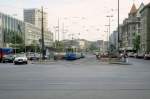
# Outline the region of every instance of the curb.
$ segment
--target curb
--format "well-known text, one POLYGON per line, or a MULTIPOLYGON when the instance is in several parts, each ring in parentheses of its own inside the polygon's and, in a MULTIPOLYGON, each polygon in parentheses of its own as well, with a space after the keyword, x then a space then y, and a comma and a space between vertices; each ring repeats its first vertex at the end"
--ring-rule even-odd
POLYGON ((108 64, 113 64, 126 65, 133 65, 131 63, 121 62, 111 62, 108 64))
POLYGON ((41 61, 33 62, 35 61, 32 62, 31 60, 30 64, 48 64, 55 63, 55 61, 41 61))

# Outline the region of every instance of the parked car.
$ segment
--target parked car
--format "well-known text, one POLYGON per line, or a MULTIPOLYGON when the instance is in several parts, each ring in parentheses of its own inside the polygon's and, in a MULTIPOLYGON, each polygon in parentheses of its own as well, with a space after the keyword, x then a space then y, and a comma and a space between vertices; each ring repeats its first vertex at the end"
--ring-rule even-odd
POLYGON ((15 56, 13 55, 4 55, 2 61, 4 63, 13 63, 13 62, 15 58, 15 56))
POLYGON ((134 53, 133 52, 129 52, 128 55, 130 57, 134 57, 134 53))
POLYGON ((138 53, 136 58, 144 58, 144 54, 142 53, 138 53))
POLYGON ((54 53, 54 60, 61 60, 65 58, 65 53, 61 52, 63 53, 54 53))
POLYGON ((16 65, 17 64, 28 64, 28 60, 25 54, 20 54, 16 55, 16 56, 14 60, 14 64, 16 65))
POLYGON ((136 53, 134 53, 134 58, 137 58, 138 54, 136 53))
POLYGON ((144 55, 144 59, 147 60, 149 60, 150 58, 150 53, 148 53, 144 55))
POLYGON ((27 56, 28 60, 39 60, 40 58, 40 54, 35 53, 33 54, 28 54, 27 56))

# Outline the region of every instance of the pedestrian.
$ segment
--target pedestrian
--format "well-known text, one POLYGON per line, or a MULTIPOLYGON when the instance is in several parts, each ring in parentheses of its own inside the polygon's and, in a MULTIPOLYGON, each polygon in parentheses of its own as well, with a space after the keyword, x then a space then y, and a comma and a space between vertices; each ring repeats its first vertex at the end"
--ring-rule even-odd
POLYGON ((123 61, 124 61, 124 57, 123 53, 120 53, 120 60, 123 61))
POLYGON ((128 55, 126 51, 124 51, 124 56, 123 54, 124 58, 124 62, 128 63, 128 55))

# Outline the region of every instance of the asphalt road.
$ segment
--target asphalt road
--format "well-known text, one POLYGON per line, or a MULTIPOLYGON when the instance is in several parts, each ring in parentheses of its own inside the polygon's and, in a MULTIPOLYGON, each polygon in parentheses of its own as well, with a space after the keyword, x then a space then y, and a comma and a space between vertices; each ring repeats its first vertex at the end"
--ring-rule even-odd
POLYGON ((0 64, 0 99, 150 99, 150 61, 135 59, 128 59, 133 65, 114 65, 116 64, 111 65, 106 63, 102 63, 98 61, 93 56, 89 56, 84 59, 82 59, 75 61, 58 61, 43 65, 39 64, 18 65, 8 64, 0 64))

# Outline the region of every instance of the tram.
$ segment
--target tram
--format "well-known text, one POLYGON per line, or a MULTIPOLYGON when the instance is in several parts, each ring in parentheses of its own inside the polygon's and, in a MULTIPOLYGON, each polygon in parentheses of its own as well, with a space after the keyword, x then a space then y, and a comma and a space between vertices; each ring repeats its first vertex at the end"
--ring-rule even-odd
POLYGON ((68 60, 73 60, 80 59, 81 58, 81 54, 77 52, 77 48, 71 47, 70 47, 66 49, 65 59, 68 60))

